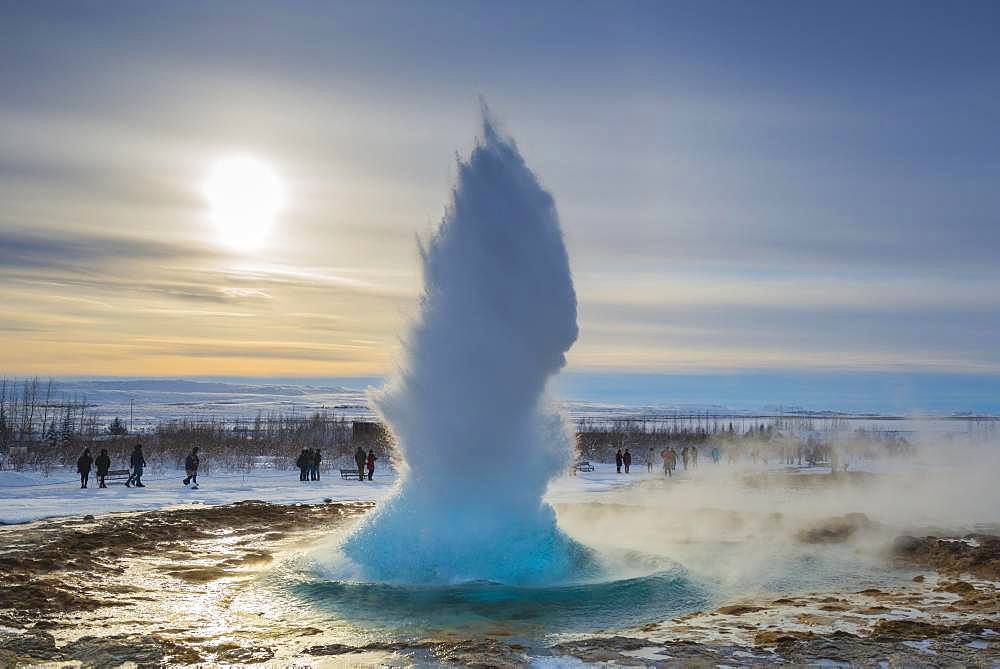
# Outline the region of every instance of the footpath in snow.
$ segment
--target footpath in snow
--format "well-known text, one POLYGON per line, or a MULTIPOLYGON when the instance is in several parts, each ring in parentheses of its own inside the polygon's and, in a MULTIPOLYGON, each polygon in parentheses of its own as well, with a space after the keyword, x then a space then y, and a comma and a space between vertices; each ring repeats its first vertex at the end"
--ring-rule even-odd
MULTIPOLYGON (((373 481, 343 480, 337 471, 324 472, 321 482, 300 482, 297 470, 284 471, 262 470, 247 474, 237 473, 199 474, 199 490, 182 485, 183 472, 169 472, 159 476, 147 475, 143 477, 144 488, 126 488, 121 482, 110 483, 107 489, 99 489, 92 475, 89 489, 79 489, 79 476, 67 468, 46 476, 37 472, 0 471, 0 524, 22 523, 47 518, 151 510, 187 504, 221 505, 246 500, 257 500, 283 504, 302 503, 315 504, 325 501, 379 501, 390 493, 397 481, 393 470, 376 471, 373 481)), ((596 464, 596 471, 560 477, 551 483, 547 497, 551 501, 569 502, 580 501, 594 494, 620 488, 657 474, 647 474, 644 467, 634 469, 630 475, 616 474, 614 465, 596 464)))

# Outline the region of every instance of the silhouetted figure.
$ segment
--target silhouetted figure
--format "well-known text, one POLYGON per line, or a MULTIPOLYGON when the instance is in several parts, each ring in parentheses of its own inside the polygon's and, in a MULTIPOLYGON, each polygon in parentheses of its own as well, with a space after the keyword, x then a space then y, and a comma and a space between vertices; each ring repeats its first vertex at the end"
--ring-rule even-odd
POLYGON ((367 467, 368 480, 372 482, 373 475, 375 468, 375 463, 376 457, 373 450, 369 450, 366 463, 367 467))
POLYGON ((110 469, 111 461, 107 451, 107 449, 102 449, 99 455, 95 460, 96 472, 97 479, 99 484, 99 488, 107 488, 105 481, 105 479, 110 469))
POLYGON ((650 473, 653 471, 654 454, 654 450, 651 446, 648 451, 646 458, 647 472, 650 473))
POLYGON ((365 481, 365 469, 367 460, 367 456, 364 450, 361 446, 358 446, 355 453, 355 460, 358 472, 359 481, 365 481))
POLYGON ((686 446, 681 449, 681 457, 684 469, 687 470, 689 466, 690 458, 690 449, 686 446))
POLYGON ((191 484, 193 489, 198 489, 197 475, 200 464, 200 459, 198 455, 199 448, 195 446, 185 460, 185 468, 186 478, 182 480, 185 486, 191 484))
POLYGON ((302 449, 302 450, 295 463, 300 471, 300 481, 307 481, 311 458, 311 455, 308 449, 302 449))
POLYGON ((319 448, 313 450, 310 471, 310 479, 313 481, 320 481, 320 465, 322 458, 319 448))
POLYGON ((691 463, 694 468, 698 465, 699 449, 697 446, 692 446, 690 450, 691 463))
POLYGON ((132 472, 126 482, 126 487, 145 487, 141 479, 146 462, 143 455, 141 444, 136 444, 130 459, 130 464, 132 472))
POLYGON ((617 473, 621 473, 623 462, 624 461, 623 456, 622 450, 618 448, 615 458, 617 473))
POLYGON ((85 449, 82 455, 78 459, 77 464, 78 472, 81 478, 81 489, 87 488, 90 471, 93 463, 93 459, 90 453, 89 449, 85 449))
POLYGON ((632 460, 632 456, 628 448, 626 448, 623 455, 623 461, 625 473, 629 473, 632 460))

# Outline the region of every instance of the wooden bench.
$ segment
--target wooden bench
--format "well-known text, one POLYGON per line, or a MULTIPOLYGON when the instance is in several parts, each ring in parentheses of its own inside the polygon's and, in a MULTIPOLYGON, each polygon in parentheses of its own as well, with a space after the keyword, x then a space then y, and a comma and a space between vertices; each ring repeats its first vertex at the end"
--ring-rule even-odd
POLYGON ((341 478, 346 480, 357 479, 359 476, 358 469, 345 469, 341 468, 340 471, 341 478))
POLYGON ((117 481, 125 482, 131 474, 130 470, 126 469, 121 469, 117 470, 109 470, 105 478, 105 483, 117 481))
POLYGON ((575 466, 575 470, 581 472, 591 472, 595 471, 595 466, 588 461, 578 462, 575 466))

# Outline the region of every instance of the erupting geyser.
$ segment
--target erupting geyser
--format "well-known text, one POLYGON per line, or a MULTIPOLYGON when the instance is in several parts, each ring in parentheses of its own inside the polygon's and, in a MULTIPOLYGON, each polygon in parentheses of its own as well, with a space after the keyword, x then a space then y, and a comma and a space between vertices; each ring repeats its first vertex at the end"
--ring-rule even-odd
POLYGON ((589 563, 588 551, 558 530, 552 508, 542 500, 549 481, 567 466, 572 448, 562 417, 545 400, 546 382, 565 365, 564 355, 577 338, 575 293, 554 201, 526 165, 512 139, 501 136, 488 113, 484 113, 483 136, 467 161, 460 161, 452 200, 435 235, 421 251, 424 285, 420 315, 405 341, 405 358, 395 378, 373 398, 378 411, 395 433, 404 462, 400 487, 346 542, 343 550, 369 580, 414 583, 451 583, 480 580, 514 584, 552 583, 574 577, 589 563))

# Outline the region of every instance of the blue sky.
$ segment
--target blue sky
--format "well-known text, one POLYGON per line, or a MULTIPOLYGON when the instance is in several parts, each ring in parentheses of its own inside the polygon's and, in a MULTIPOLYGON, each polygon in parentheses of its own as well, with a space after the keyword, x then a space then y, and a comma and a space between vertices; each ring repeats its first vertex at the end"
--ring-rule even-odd
POLYGON ((2 2, 0 11, 0 227, 0 302, 10 316, 0 327, 0 370, 8 373, 73 374, 380 375, 391 369, 400 332, 414 309, 418 278, 414 239, 438 222, 455 173, 455 154, 469 151, 477 131, 478 95, 484 95, 558 204, 579 294, 581 337, 568 359, 574 372, 676 374, 863 373, 997 375, 1000 371, 1000 132, 1000 6, 995 3, 852 2, 390 3, 2 2), (235 150, 265 159, 288 185, 288 203, 265 246, 249 255, 220 244, 206 218, 202 184, 213 163, 235 150))

